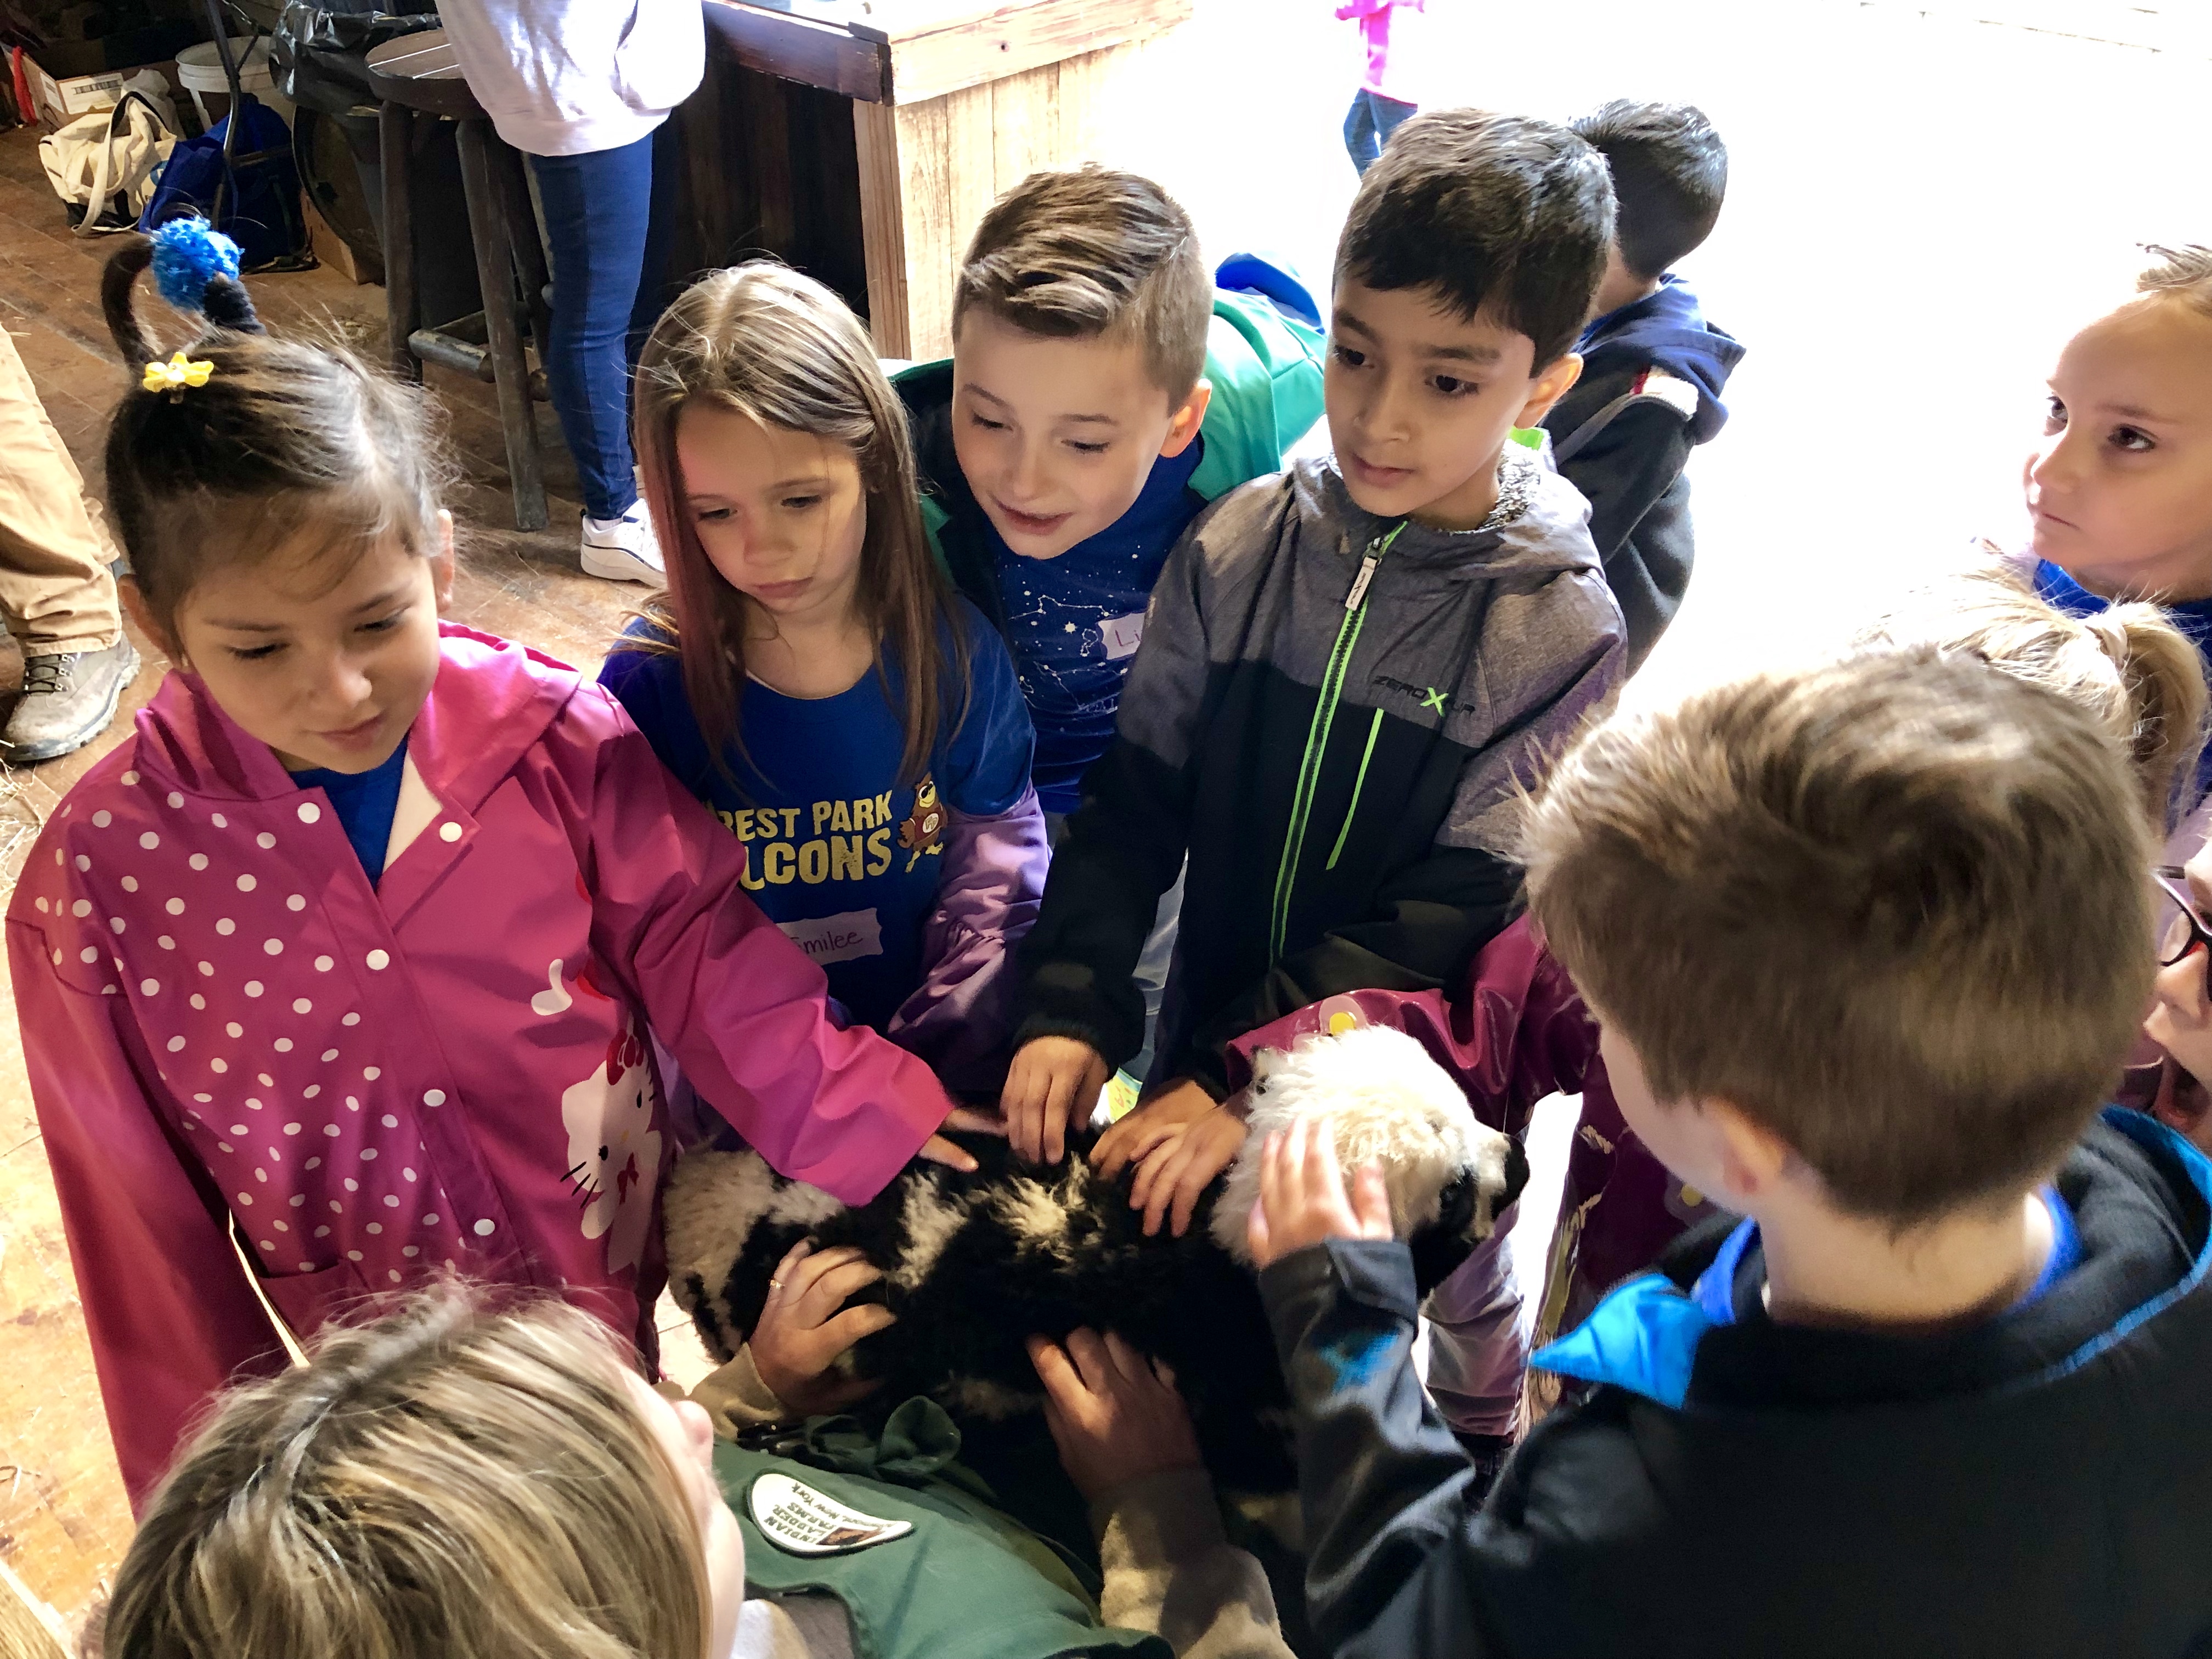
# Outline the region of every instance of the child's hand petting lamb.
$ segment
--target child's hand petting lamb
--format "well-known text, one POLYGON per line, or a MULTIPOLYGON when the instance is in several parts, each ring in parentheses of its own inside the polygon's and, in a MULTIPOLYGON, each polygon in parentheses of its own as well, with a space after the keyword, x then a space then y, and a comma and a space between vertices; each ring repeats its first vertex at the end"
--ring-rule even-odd
POLYGON ((1092 1152, 1093 1161, 1105 1179, 1116 1179, 1125 1166, 1135 1166, 1129 1199, 1130 1207, 1145 1211, 1145 1234, 1156 1237, 1164 1218, 1170 1219, 1174 1237, 1185 1235, 1200 1198, 1212 1180, 1230 1166, 1244 1143, 1247 1126, 1239 1112, 1213 1099, 1199 1084, 1187 1079, 1172 1085, 1104 1132, 1092 1152))
POLYGON ((1029 1353, 1045 1390, 1044 1413, 1052 1438, 1071 1480, 1087 1501, 1095 1503, 1111 1492, 1152 1475, 1203 1467, 1193 1419, 1165 1362, 1148 1358, 1113 1332, 1103 1337, 1087 1327, 1070 1332, 1063 1346, 1039 1335, 1028 1339, 1029 1353))
POLYGON ((1006 1122, 1000 1115, 969 1108, 956 1107, 944 1118, 939 1133, 933 1134, 916 1153, 917 1158, 969 1173, 978 1168, 973 1155, 947 1137, 951 1131, 1003 1136, 1007 1133, 1006 1122))
POLYGON ((1070 1124, 1086 1120, 1109 1079, 1108 1070, 1097 1051, 1079 1039, 1042 1036, 1023 1045, 1014 1054, 1001 1095, 1001 1109, 1012 1148, 1027 1162, 1057 1164, 1064 1156, 1070 1124))
POLYGON ((1285 1256, 1330 1238, 1387 1240, 1393 1237, 1389 1196, 1380 1164, 1370 1159, 1359 1165, 1348 1195, 1326 1119, 1307 1119, 1269 1135, 1262 1153, 1259 1201, 1252 1206, 1248 1221, 1248 1243, 1255 1269, 1262 1269, 1285 1256))

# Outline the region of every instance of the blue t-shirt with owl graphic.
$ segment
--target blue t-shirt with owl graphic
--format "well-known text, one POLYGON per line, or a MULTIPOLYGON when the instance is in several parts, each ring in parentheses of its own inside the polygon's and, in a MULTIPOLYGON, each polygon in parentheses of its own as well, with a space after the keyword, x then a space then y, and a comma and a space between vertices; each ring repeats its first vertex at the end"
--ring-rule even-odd
MULTIPOLYGON (((820 700, 790 697, 751 680, 739 698, 743 753, 732 745, 725 773, 714 766, 685 693, 676 655, 617 647, 599 673, 674 775, 747 847, 746 889, 761 908, 826 972, 830 993, 856 1020, 881 1030, 921 981, 923 931, 938 902, 945 809, 980 817, 1011 811, 1029 787, 1034 737, 1006 645, 964 598, 953 602, 969 652, 969 688, 947 685, 944 727, 922 780, 902 786, 897 775, 903 746, 899 665, 890 659, 842 693, 820 700)), ((638 620, 624 637, 644 637, 651 625, 638 620)))

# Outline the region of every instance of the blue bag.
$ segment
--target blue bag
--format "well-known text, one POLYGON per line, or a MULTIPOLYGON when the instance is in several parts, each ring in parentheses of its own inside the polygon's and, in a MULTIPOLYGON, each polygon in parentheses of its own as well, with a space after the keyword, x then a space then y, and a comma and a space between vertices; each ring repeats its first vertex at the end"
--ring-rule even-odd
POLYGON ((137 225, 145 233, 173 218, 193 216, 206 219, 240 246, 246 270, 261 269, 300 255, 307 245, 307 229, 301 213, 300 183, 288 128, 282 118, 247 94, 230 113, 204 135, 177 143, 137 225), (239 122, 239 137, 227 161, 222 150, 231 122, 239 122))

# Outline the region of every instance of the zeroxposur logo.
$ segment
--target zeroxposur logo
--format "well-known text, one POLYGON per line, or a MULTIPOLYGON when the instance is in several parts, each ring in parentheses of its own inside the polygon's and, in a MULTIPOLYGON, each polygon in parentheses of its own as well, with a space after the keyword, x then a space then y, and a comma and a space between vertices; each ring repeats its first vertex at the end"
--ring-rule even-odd
POLYGON ((1415 685, 1390 677, 1377 675, 1374 682, 1376 685, 1397 691, 1417 701, 1424 713, 1433 712, 1441 717, 1449 714, 1453 707, 1453 700, 1435 687, 1415 685))

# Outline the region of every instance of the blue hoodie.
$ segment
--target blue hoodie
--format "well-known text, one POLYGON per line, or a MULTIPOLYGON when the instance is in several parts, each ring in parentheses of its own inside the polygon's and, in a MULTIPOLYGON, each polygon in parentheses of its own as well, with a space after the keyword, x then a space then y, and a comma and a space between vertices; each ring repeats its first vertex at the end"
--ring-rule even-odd
POLYGON ((1559 469, 1590 502, 1590 533, 1627 625, 1630 667, 1638 666, 1670 623, 1686 589, 1695 552, 1684 469, 1691 449, 1717 434, 1728 418, 1721 392, 1746 349, 1734 337, 1706 323, 1693 290, 1678 276, 1666 275, 1652 295, 1599 317, 1587 326, 1577 347, 1584 360, 1581 377, 1544 420, 1559 469))
POLYGON ((1692 443, 1703 443, 1718 433, 1729 416, 1721 397, 1729 374, 1744 356, 1745 347, 1730 335, 1706 322, 1695 292, 1679 276, 1662 275, 1658 289, 1650 295, 1598 317, 1585 327, 1576 349, 1585 360, 1577 392, 1625 372, 1631 374, 1653 365, 1698 387, 1699 405, 1689 422, 1692 443))

